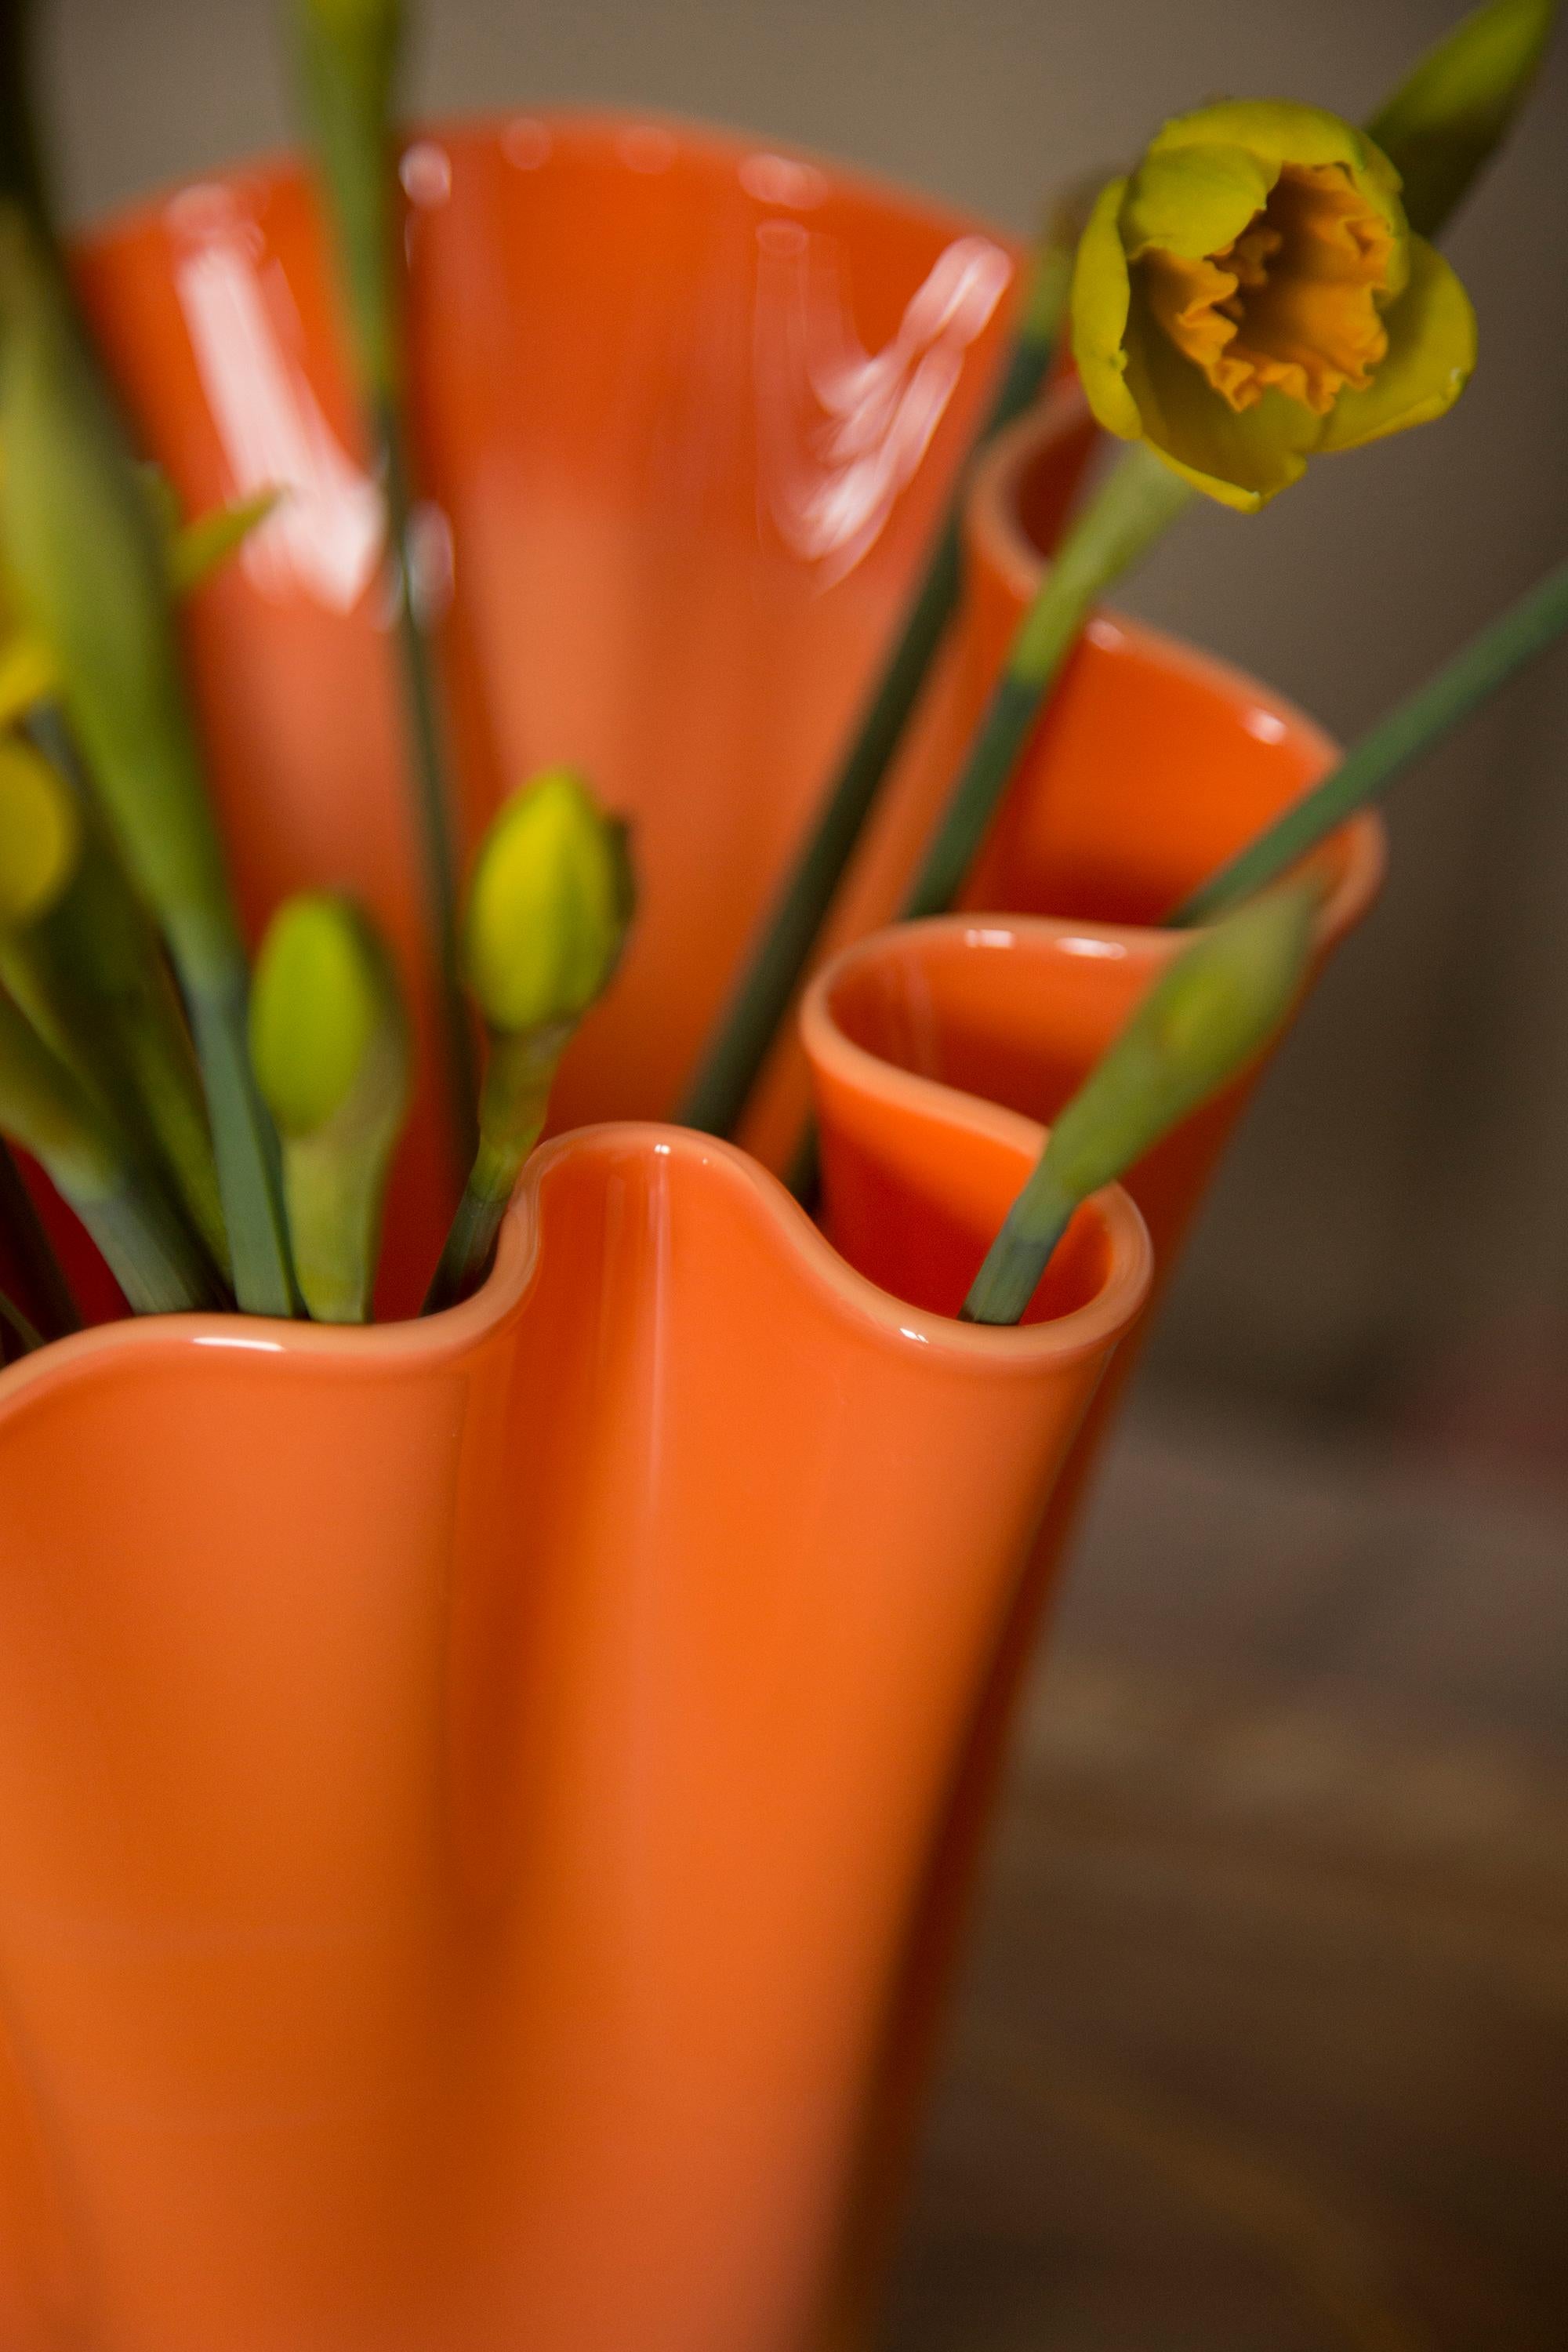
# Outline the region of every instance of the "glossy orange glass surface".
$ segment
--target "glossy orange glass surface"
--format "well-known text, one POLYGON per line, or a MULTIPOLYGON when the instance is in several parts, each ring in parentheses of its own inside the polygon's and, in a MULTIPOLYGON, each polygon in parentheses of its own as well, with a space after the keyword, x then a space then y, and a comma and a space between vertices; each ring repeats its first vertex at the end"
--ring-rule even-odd
MULTIPOLYGON (((579 1127, 531 1164, 485 1293, 447 1318, 352 1334, 214 1318, 94 1330, 0 1379, 0 2352, 775 2352, 850 2341, 862 2318, 1010 1696, 1115 1341, 1135 1323, 1152 1271, 1144 1224, 1115 1191, 1081 1213, 1024 1330, 980 1333, 950 1320, 1060 1097, 1167 945, 1123 929, 1157 912, 1322 764, 1323 739, 1252 683, 1109 616, 1094 624, 976 877, 980 904, 1074 919, 962 919, 868 941, 826 972, 769 1076, 745 1139, 774 1166, 793 1149, 811 1063, 821 1104, 829 1241, 753 1159, 656 1125, 579 1127)), ((468 835, 531 767, 567 758, 635 818, 643 907, 625 971, 571 1056, 557 1124, 666 1112, 835 756, 980 407, 1005 327, 1013 256, 991 233, 806 160, 655 122, 527 117, 429 132, 405 156, 426 594, 441 623, 468 835)), ((191 614, 191 666, 248 925, 303 882, 359 888, 417 976, 418 927, 381 571, 383 515, 351 409, 310 201, 293 171, 266 166, 175 193, 111 226, 81 258, 82 285, 141 432, 194 510, 280 478, 289 499, 191 614)), ((1094 450, 1081 402, 1064 391, 977 481, 969 601, 835 919, 830 950, 884 919, 953 767, 1029 579, 1094 450)), ((384 1305, 408 1306, 439 1243, 449 1182, 423 1114, 399 1166, 384 1305)), ((1235 1106, 1224 1106, 1134 1180, 1168 1255, 1235 1106)), ((1375 832, 1345 845, 1326 946, 1372 886, 1375 832)))

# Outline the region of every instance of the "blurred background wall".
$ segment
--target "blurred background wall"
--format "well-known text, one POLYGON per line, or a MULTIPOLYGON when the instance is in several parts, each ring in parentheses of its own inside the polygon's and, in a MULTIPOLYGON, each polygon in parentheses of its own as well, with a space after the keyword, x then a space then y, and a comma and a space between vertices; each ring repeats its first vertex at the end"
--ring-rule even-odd
MULTIPOLYGON (((1392 879, 1383 908, 1336 967, 1250 1120, 1166 1318, 1155 1364, 1159 1374, 1329 1408, 1384 1407, 1437 1434, 1530 1417, 1545 1449, 1568 1440, 1568 663, 1561 651, 1398 791, 1392 879), (1495 1405, 1499 1360, 1530 1364, 1529 1406, 1495 1405)), ((498 0, 426 0, 412 80, 416 105, 436 110, 527 101, 608 100, 704 115, 856 159, 1026 230, 1052 183, 1131 154, 1162 116, 1214 92, 1290 93, 1359 117, 1458 12, 1456 0, 581 0, 572 7, 498 0)), ((1450 241, 1480 311, 1483 362, 1473 390, 1444 425, 1328 465, 1259 520, 1199 513, 1130 588, 1128 604, 1256 670, 1343 736, 1352 733, 1568 548, 1568 44, 1560 46, 1521 133, 1450 241)), ((46 27, 68 209, 79 218, 141 189, 287 136, 273 0, 53 0, 46 27)))

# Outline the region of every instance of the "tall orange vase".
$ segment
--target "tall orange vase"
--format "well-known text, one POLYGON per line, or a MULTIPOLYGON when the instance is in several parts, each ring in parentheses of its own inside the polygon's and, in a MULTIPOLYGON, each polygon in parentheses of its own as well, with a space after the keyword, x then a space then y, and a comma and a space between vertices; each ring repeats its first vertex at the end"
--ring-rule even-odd
MULTIPOLYGON (((845 730, 978 414, 1005 336, 1015 257, 994 235, 799 157, 647 121, 531 117, 426 132, 406 152, 426 600, 440 619, 469 838, 504 789, 546 759, 571 758, 635 817, 645 905, 624 977, 583 1034, 483 1293, 447 1317, 348 1333, 223 1318, 109 1324, 0 1374, 0 2340, 8 2352, 805 2352, 860 2336, 1019 1661, 1098 1423, 1106 1368, 1199 1192, 1234 1103, 1193 1128, 1079 1219, 1022 1330, 974 1331, 952 1318, 1058 1099, 1170 945, 1142 924, 1322 764, 1322 739, 1259 688, 1117 622, 1097 621, 975 879, 988 913, 875 937, 999 654, 1008 602, 1069 503, 1094 438, 1069 391, 978 482, 966 612, 836 920, 839 958, 817 978, 737 1151, 651 1122, 668 1112, 845 730), (812 1084, 820 1111, 828 1203, 819 1234, 773 1177, 812 1084)), ((354 427, 309 197, 295 172, 269 166, 181 190, 110 228, 81 256, 81 286, 141 432, 192 509, 279 479, 291 495, 191 617, 192 671, 247 922, 306 881, 357 887, 395 938, 427 1034, 375 488, 354 427)), ((453 1180, 423 1110, 396 1171, 384 1308, 406 1312, 437 1249, 453 1180)), ((1371 890, 1376 835, 1340 842, 1324 952, 1371 890)))

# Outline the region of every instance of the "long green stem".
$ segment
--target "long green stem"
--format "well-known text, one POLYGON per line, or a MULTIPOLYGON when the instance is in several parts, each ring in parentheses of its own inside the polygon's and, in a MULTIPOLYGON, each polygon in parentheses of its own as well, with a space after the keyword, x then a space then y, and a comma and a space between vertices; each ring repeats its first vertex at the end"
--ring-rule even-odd
POLYGON ((285 1227, 278 1142, 258 1089, 249 1060, 247 1012, 248 980, 243 961, 186 983, 186 999, 204 1079, 239 1304, 247 1312, 287 1318, 298 1311, 285 1227))
POLYGON ((80 1328, 80 1318, 49 1240, 8 1148, 0 1140, 0 1226, 8 1240, 17 1272, 26 1283, 29 1299, 47 1338, 60 1338, 80 1328))
POLYGON ((385 394, 376 402, 375 421, 383 461, 390 548, 395 571, 398 641, 411 746, 410 761, 421 845, 426 918, 437 971, 443 1080, 458 1166, 468 1166, 477 1145, 476 1078, 472 1033, 461 987, 458 917, 458 858, 439 690, 433 651, 418 610, 418 583, 411 537, 412 509, 401 421, 395 399, 385 394))
MULTIPOLYGON (((17 1306, 4 1291, 0 1289, 0 1322, 20 1345, 24 1353, 35 1352, 45 1345, 43 1337, 17 1306)), ((0 1363, 5 1360, 5 1350, 0 1347, 0 1363)))
MULTIPOLYGON (((951 906, 976 856, 1027 740, 1094 604, 1105 589, 1129 570, 1185 509, 1194 494, 1147 449, 1135 446, 1118 459, 1106 480, 1068 530, 1012 642, 1007 660, 929 848, 900 910, 904 920, 942 913, 951 906)), ((787 1174, 788 1186, 808 1209, 814 1207, 819 1172, 816 1126, 808 1123, 787 1174)))
POLYGON ((1297 862, 1358 809, 1379 800, 1402 771, 1493 695, 1568 628, 1568 562, 1563 563, 1479 634, 1359 741, 1333 772, 1176 908, 1165 920, 1173 929, 1200 924, 1250 896, 1297 862))
POLYGON ((963 884, 1045 702, 1096 600, 1142 557, 1186 508, 1194 494, 1148 449, 1137 445, 1126 452, 1070 528, 1014 637, 1007 660, 956 786, 900 911, 906 919, 939 913, 950 907, 963 884))
POLYGON ((171 1312, 223 1303, 209 1262, 182 1223, 156 1172, 138 1160, 121 1130, 35 1031, 7 996, 0 992, 0 1128, 37 1159, 58 1191, 86 1224, 136 1313, 171 1312))
POLYGON ((458 953, 457 830, 437 665, 419 610, 417 576, 410 539, 412 512, 403 362, 405 260, 394 122, 407 11, 400 0, 290 0, 298 91, 335 251, 358 392, 384 476, 390 549, 396 577, 399 654, 408 724, 410 780, 420 845, 427 927, 436 968, 442 1086, 448 1103, 455 1170, 465 1172, 473 1159, 477 1134, 473 1044, 461 992, 458 953))
MULTIPOLYGON (((678 1115, 681 1123, 714 1134, 728 1134, 736 1124, 808 960, 957 605, 962 584, 962 534, 967 464, 956 481, 917 586, 819 816, 756 938, 748 961, 732 990, 678 1115)), ((1070 285, 1072 242, 1066 235, 1047 240, 1038 255, 1025 312, 995 395, 974 446, 981 448, 1031 405, 1053 361, 1070 285)))
POLYGON ((228 1246, 200 1072, 155 927, 128 880, 105 827, 95 822, 60 713, 45 705, 29 717, 28 730, 59 771, 74 782, 84 806, 85 835, 76 871, 59 898, 39 917, 0 936, 0 975, 46 1040, 110 1109, 143 1154, 161 1162, 216 1265, 227 1273, 228 1246))
POLYGON ((962 1309, 962 1320, 1000 1326, 1017 1324, 1025 1313, 1049 1261, 1080 1202, 1055 1180, 1055 1171, 1042 1164, 1036 1177, 1020 1195, 974 1279, 962 1309))
POLYGON ((71 1201, 136 1314, 169 1314, 220 1307, 226 1303, 214 1288, 210 1269, 193 1249, 191 1238, 171 1212, 165 1197, 146 1171, 128 1164, 118 1185, 110 1192, 77 1194, 71 1201))
POLYGON ((1077 1207, 1102 1186, 1117 1179, 1256 1055, 1287 1015, 1306 971, 1320 888, 1300 885, 1268 894, 1187 945, 1154 982, 1121 1033, 1053 1122, 1043 1151, 984 1260, 961 1310, 964 1320, 1000 1325, 1020 1322, 1077 1207))
POLYGON ((538 1032, 516 1035, 492 1033, 480 1118, 481 1143, 422 1309, 427 1315, 458 1304, 477 1287, 489 1269, 500 1225, 519 1173, 544 1127, 552 1080, 574 1024, 557 1022, 538 1032))
POLYGON ((471 1179, 461 1197, 421 1312, 428 1316, 459 1303, 479 1286, 489 1265, 510 1192, 485 1190, 471 1179))

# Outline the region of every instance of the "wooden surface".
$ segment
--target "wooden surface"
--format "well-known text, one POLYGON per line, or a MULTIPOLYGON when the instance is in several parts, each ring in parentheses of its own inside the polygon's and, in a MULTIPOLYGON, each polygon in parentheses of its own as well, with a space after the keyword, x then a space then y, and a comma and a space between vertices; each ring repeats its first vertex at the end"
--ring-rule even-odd
POLYGON ((1113 1461, 1034 1700, 896 2290, 890 2352, 1563 2352, 1568 2326, 1568 1514, 1547 1499, 1455 1485, 1430 1463, 1399 1467, 1145 1416, 1113 1461))

